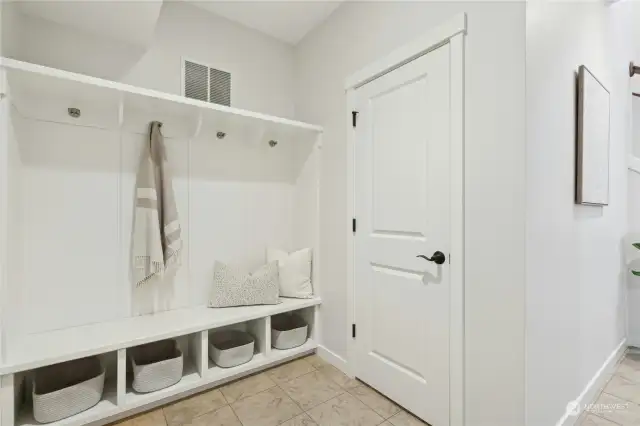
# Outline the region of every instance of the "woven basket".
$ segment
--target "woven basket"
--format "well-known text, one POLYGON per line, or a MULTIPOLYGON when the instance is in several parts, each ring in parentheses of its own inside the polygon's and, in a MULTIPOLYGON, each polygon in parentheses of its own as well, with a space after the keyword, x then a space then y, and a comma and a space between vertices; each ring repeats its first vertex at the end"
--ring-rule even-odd
POLYGON ((283 314, 271 317, 271 321, 272 331, 271 329, 272 346, 277 349, 289 349, 300 346, 306 342, 308 335, 308 325, 302 317, 294 314, 283 314))
POLYGON ((88 357, 41 368, 35 371, 33 379, 33 412, 35 420, 41 423, 54 422, 84 411, 94 406, 101 400, 104 386, 105 371, 97 357, 88 357))
POLYGON ((145 393, 156 391, 173 385, 177 383, 181 380, 183 372, 183 355, 179 348, 175 340, 163 340, 165 341, 154 342, 136 347, 130 349, 130 353, 129 357, 132 363, 134 376, 132 387, 136 392, 145 393))
POLYGON ((255 341, 254 337, 250 334, 246 332, 235 330, 225 330, 216 332, 210 335, 209 355, 212 361, 220 367, 229 368, 243 364, 250 361, 253 358, 255 341))

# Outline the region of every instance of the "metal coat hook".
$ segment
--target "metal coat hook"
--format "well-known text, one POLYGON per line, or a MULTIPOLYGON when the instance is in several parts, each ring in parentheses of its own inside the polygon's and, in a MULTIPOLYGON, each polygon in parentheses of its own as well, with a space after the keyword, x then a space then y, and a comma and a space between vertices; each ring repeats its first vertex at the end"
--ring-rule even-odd
POLYGON ((632 60, 629 65, 629 73, 630 77, 632 77, 636 74, 640 74, 640 66, 636 66, 632 60))

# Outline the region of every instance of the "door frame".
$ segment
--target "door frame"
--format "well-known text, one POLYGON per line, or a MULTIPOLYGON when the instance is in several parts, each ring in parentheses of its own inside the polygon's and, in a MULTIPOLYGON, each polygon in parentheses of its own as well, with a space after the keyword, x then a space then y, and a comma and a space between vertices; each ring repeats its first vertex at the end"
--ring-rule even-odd
MULTIPOLYGON (((464 220, 464 124, 465 96, 464 82, 465 54, 464 47, 467 28, 467 18, 465 13, 460 13, 422 36, 359 70, 345 80, 346 103, 347 152, 347 315, 348 324, 355 324, 355 236, 352 230, 352 218, 355 218, 355 151, 356 133, 352 124, 351 111, 355 111, 356 99, 356 89, 391 71, 400 67, 446 44, 450 44, 450 68, 451 76, 450 95, 451 181, 451 217, 450 284, 451 288, 450 311, 450 426, 464 426, 464 420, 464 220)), ((347 344, 347 371, 352 377, 356 375, 356 348, 350 327, 346 330, 347 344)))

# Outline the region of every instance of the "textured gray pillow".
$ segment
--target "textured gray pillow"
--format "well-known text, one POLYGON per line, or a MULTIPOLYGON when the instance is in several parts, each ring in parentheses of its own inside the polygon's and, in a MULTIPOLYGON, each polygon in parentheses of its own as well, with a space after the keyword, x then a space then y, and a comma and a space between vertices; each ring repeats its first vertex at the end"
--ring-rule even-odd
POLYGON ((210 296, 209 307, 224 307, 269 304, 275 304, 279 303, 279 287, 278 264, 274 261, 261 267, 252 274, 249 274, 242 270, 225 264, 221 262, 215 262, 213 286, 210 296))

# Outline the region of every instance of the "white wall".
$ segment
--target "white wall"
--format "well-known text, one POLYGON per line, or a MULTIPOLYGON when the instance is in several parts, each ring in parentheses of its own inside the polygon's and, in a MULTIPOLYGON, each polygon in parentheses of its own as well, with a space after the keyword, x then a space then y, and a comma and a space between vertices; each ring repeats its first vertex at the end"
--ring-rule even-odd
MULTIPOLYGON (((629 274, 627 279, 628 283, 628 343, 633 346, 640 347, 640 310, 636 308, 640 306, 640 278, 629 274)), ((640 170, 634 171, 628 170, 628 221, 629 231, 635 234, 640 232, 640 170)), ((631 156, 640 159, 640 97, 633 96, 631 101, 632 119, 632 136, 631 147, 629 151, 631 156)), ((640 26, 634 25, 632 30, 634 43, 632 59, 636 65, 640 64, 640 26)), ((632 12, 633 22, 637 22, 640 18, 640 4, 632 2, 632 12)), ((631 80, 631 90, 640 94, 640 76, 636 75, 631 80)), ((637 165, 639 161, 633 161, 637 165)))
POLYGON ((314 156, 310 156, 308 168, 296 163, 308 158, 294 155, 296 145, 314 142, 281 139, 275 149, 268 146, 267 139, 249 139, 231 133, 222 141, 215 137, 216 126, 204 125, 200 138, 189 139, 193 128, 185 125, 184 117, 158 116, 164 123, 163 129, 174 191, 183 231, 184 248, 181 267, 176 275, 135 288, 131 278, 131 243, 136 175, 146 135, 143 130, 150 118, 133 110, 126 116, 122 132, 108 127, 110 116, 97 114, 88 104, 82 108, 87 115, 75 120, 80 126, 64 124, 64 100, 37 102, 38 110, 26 109, 30 102, 18 102, 21 114, 51 121, 23 119, 15 111, 11 121, 16 127, 16 144, 9 146, 10 208, 9 221, 12 269, 5 300, 7 329, 10 338, 24 334, 123 318, 131 315, 207 304, 215 260, 238 265, 250 271, 263 264, 267 246, 292 250, 295 244, 315 245, 314 221, 317 217, 313 195, 317 190, 314 156), (105 129, 85 127, 90 124, 99 125, 105 129))
POLYGON ((323 269, 322 344, 340 357, 345 357, 349 329, 346 316, 346 242, 348 226, 346 214, 346 125, 348 117, 343 80, 352 73, 403 44, 411 41, 459 12, 468 12, 468 30, 466 45, 466 212, 466 413, 468 426, 522 425, 524 421, 524 240, 525 197, 524 192, 525 108, 524 89, 525 49, 525 7, 523 3, 349 2, 340 7, 326 22, 306 37, 296 49, 296 117, 325 126, 323 156, 321 222, 323 269))
POLYGON ((630 139, 630 103, 628 67, 631 38, 630 2, 620 2, 610 5, 600 2, 585 3, 529 2, 527 9, 527 257, 527 426, 544 426, 555 424, 564 414, 567 403, 576 399, 625 337, 625 268, 622 263, 621 242, 627 227, 627 182, 626 155, 630 139), (575 74, 584 63, 611 91, 610 175, 610 205, 603 208, 574 205, 576 84, 575 74))
MULTIPOLYGON (((17 319, 11 333, 27 333, 124 317, 130 314, 204 304, 207 299, 215 259, 253 268, 263 261, 266 245, 292 249, 292 238, 309 239, 293 235, 298 204, 294 199, 301 189, 292 185, 301 165, 295 165, 292 147, 282 140, 275 150, 259 143, 259 134, 236 127, 223 142, 211 137, 217 129, 214 124, 204 123, 200 140, 188 141, 194 130, 193 123, 158 115, 138 116, 126 114, 122 137, 115 126, 117 108, 90 104, 80 106, 84 116, 75 123, 99 125, 111 130, 102 131, 80 127, 30 121, 17 130, 22 160, 23 199, 15 204, 25 211, 24 251, 26 266, 19 290, 11 294, 15 312, 6 316, 17 319), (185 237, 183 265, 178 275, 160 288, 131 292, 129 260, 135 174, 148 120, 163 120, 171 164, 175 171, 174 185, 185 237), (55 276, 56 293, 45 291, 51 276, 55 276), (35 308, 40 315, 26 314, 35 308)), ((15 58, 172 93, 181 93, 181 62, 183 56, 232 73, 232 106, 283 116, 293 116, 293 47, 182 2, 164 3, 152 43, 147 50, 22 14, 16 4, 3 4, 3 53, 15 58)), ((68 121, 64 100, 30 103, 23 99, 23 113, 38 118, 68 121)))
MULTIPOLYGON (((632 275, 628 274, 627 279, 628 285, 627 289, 628 333, 628 344, 633 346, 640 347, 640 309, 636 308, 640 306, 640 278, 632 275)), ((640 234, 640 170, 633 170, 629 169, 627 173, 628 177, 628 229, 631 233, 640 234)), ((632 138, 630 151, 630 155, 640 159, 640 98, 636 97, 632 97, 631 105, 632 113, 632 138)), ((631 80, 632 90, 636 91, 640 91, 640 77, 635 77, 631 80)), ((636 62, 640 60, 640 43, 636 46, 636 52, 633 57, 636 62)), ((640 15, 640 5, 634 5, 636 16, 640 15)), ((639 35, 640 30, 637 30, 639 35)))
POLYGON ((7 24, 13 23, 13 31, 4 31, 11 36, 5 41, 4 54, 18 59, 171 93, 181 94, 181 77, 182 57, 204 63, 232 74, 232 106, 287 117, 293 116, 293 47, 284 43, 183 2, 172 1, 164 3, 156 28, 154 39, 146 51, 140 47, 82 32, 43 19, 25 15, 16 10, 17 3, 6 5, 12 15, 3 21, 7 24))

